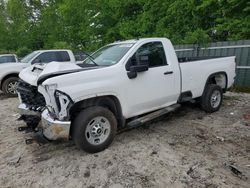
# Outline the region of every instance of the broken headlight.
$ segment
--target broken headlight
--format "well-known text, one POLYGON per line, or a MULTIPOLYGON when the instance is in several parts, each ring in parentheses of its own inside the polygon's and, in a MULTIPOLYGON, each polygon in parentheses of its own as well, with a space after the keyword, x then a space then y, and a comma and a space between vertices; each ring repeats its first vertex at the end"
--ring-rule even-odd
POLYGON ((56 89, 57 88, 57 84, 52 84, 48 85, 45 85, 45 87, 46 91, 50 93, 51 91, 53 93, 56 89))
POLYGON ((58 90, 56 90, 55 93, 55 97, 58 108, 58 119, 62 121, 67 120, 69 120, 69 110, 72 105, 73 105, 73 101, 72 100, 68 95, 58 90))

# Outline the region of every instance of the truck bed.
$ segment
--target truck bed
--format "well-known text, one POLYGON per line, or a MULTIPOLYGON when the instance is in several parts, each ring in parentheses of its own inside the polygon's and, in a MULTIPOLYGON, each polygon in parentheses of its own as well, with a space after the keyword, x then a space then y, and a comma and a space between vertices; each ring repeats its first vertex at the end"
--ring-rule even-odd
POLYGON ((184 61, 179 63, 180 68, 181 72, 181 93, 185 92, 190 91, 192 92, 193 98, 199 97, 203 94, 204 87, 209 76, 214 73, 218 73, 222 72, 225 73, 226 77, 226 88, 227 88, 231 87, 234 81, 235 73, 235 57, 233 56, 231 57, 210 58, 204 59, 195 58, 191 58, 181 59, 184 61), (184 62, 189 62, 187 63, 184 62))
POLYGON ((229 57, 227 56, 203 56, 199 57, 182 57, 178 58, 178 62, 181 63, 186 63, 194 61, 198 61, 212 59, 218 58, 229 57))

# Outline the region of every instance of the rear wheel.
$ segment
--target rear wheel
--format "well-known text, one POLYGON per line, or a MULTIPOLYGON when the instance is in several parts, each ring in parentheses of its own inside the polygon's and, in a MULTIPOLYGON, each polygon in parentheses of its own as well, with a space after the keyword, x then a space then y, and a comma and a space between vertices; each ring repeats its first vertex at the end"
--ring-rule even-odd
POLYGON ((8 96, 13 97, 17 96, 17 92, 16 88, 17 90, 18 78, 16 77, 9 77, 11 78, 7 78, 3 83, 2 89, 5 95, 6 94, 8 96))
POLYGON ((112 112, 105 108, 101 107, 90 107, 80 112, 77 116, 73 122, 73 126, 72 135, 73 140, 77 146, 79 148, 91 153, 94 153, 99 152, 103 150, 109 146, 112 142, 116 134, 117 126, 117 122, 115 117, 112 112))
POLYGON ((213 84, 211 84, 207 86, 201 98, 201 106, 204 111, 211 113, 219 110, 221 106, 223 98, 222 89, 220 86, 213 84))

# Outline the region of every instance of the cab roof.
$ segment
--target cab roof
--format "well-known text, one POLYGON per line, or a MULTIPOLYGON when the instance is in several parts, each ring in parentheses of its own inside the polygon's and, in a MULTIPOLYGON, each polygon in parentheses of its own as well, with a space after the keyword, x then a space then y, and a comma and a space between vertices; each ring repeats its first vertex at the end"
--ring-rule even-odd
POLYGON ((162 39, 160 40, 164 39, 168 39, 166 38, 161 38, 154 37, 150 38, 143 38, 133 39, 121 41, 116 41, 113 43, 111 44, 119 44, 130 43, 134 44, 138 42, 141 42, 147 40, 157 40, 162 39))
POLYGON ((0 56, 17 56, 14 54, 0 54, 0 56))
POLYGON ((49 50, 37 50, 34 52, 44 52, 57 51, 71 51, 67 49, 51 49, 49 50))

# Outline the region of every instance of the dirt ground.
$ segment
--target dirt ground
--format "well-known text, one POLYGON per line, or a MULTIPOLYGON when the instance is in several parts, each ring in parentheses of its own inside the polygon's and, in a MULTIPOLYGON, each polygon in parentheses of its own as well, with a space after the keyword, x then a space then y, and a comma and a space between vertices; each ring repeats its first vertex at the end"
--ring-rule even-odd
POLYGON ((35 144, 25 145, 25 139, 32 135, 18 132, 17 128, 25 123, 16 120, 18 116, 16 108, 19 101, 15 98, 7 98, 0 94, 0 187, 71 187, 75 188, 82 187, 92 188, 97 187, 111 187, 115 188, 126 187, 207 187, 211 188, 218 187, 250 187, 250 94, 227 93, 224 99, 223 105, 220 111, 212 114, 207 114, 194 105, 186 104, 176 112, 141 127, 118 134, 110 147, 104 151, 96 154, 89 154, 77 149, 71 141, 62 143, 54 142, 41 145, 35 144))

